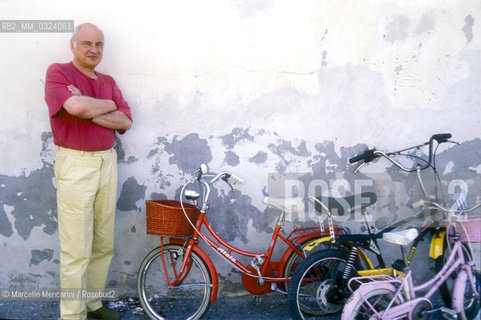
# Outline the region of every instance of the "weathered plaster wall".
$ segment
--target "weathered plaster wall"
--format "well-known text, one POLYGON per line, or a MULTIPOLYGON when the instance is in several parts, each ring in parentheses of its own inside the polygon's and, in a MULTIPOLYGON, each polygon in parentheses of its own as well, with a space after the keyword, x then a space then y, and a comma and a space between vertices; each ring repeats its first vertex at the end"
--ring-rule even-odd
MULTIPOLYGON (((207 163, 212 171, 230 170, 247 181, 234 194, 223 188, 214 194, 210 216, 219 233, 234 244, 256 251, 265 249, 276 218, 276 212, 266 211, 261 199, 270 192, 269 174, 292 174, 307 186, 312 180, 307 174, 328 182, 328 188, 353 170, 346 160, 370 144, 389 151, 423 142, 434 132, 451 132, 460 145, 439 150, 438 167, 446 181, 445 188, 459 175, 468 187, 468 202, 480 201, 481 143, 479 132, 481 117, 481 1, 424 1, 420 3, 406 3, 402 1, 304 1, 270 0, 104 2, 36 1, 3 0, 0 4, 1 19, 74 19, 76 24, 87 21, 99 24, 106 36, 104 60, 98 70, 114 76, 133 110, 135 122, 131 131, 119 138, 119 195, 116 228, 116 249, 108 285, 134 294, 136 273, 143 256, 158 244, 156 238, 145 234, 145 199, 176 198, 181 186, 201 163, 207 163)), ((58 287, 59 254, 54 182, 52 164, 55 152, 43 96, 44 75, 49 63, 70 61, 69 34, 56 33, 0 33, 0 91, 2 98, 0 114, 2 152, 0 156, 0 243, 3 258, 0 264, 0 287, 58 287)), ((392 187, 379 189, 380 199, 373 214, 379 227, 413 211, 406 206, 417 199, 419 192, 412 177, 400 175, 386 163, 381 162, 362 173, 361 177, 371 179, 381 176, 392 187)), ((235 284, 231 291, 240 290, 240 276, 225 263, 217 262, 222 281, 235 284)), ((358 222, 346 222, 354 231, 363 229, 358 222)), ((304 214, 296 218, 299 224, 308 223, 304 214)))

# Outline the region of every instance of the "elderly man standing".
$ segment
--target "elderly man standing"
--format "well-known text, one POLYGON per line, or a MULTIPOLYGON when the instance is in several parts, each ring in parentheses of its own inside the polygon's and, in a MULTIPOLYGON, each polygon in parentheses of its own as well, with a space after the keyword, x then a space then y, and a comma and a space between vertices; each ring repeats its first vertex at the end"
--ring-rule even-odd
MULTIPOLYGON (((70 289, 81 290, 104 290, 109 267, 113 254, 115 208, 117 192, 117 155, 113 148, 117 132, 121 134, 130 129, 132 124, 131 110, 112 77, 95 71, 102 58, 104 42, 103 32, 93 24, 85 23, 75 28, 70 45, 73 56, 72 62, 63 64, 56 63, 49 66, 46 76, 45 99, 48 106, 51 126, 54 142, 58 146, 54 168, 57 188, 58 224, 60 243, 60 278, 62 290, 70 289)), ((82 319, 88 317, 103 319, 117 319, 121 316, 115 311, 103 306, 100 299, 88 301, 63 299, 60 303, 61 319, 73 318, 82 319)))

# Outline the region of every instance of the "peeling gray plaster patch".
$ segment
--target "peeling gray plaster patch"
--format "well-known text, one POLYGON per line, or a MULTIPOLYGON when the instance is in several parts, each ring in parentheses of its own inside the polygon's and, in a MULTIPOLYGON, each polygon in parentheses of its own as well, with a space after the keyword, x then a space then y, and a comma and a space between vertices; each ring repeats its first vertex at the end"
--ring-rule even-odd
POLYGON ((122 142, 120 138, 116 136, 116 138, 114 148, 116 150, 117 154, 117 160, 118 162, 122 162, 128 164, 134 163, 139 160, 131 155, 128 159, 125 159, 125 152, 123 149, 123 147, 122 142))
POLYGON ((247 234, 248 230, 249 220, 253 220, 253 225, 258 232, 265 232, 270 223, 267 216, 258 209, 252 205, 252 199, 248 196, 244 195, 238 190, 219 195, 217 189, 213 189, 211 194, 209 210, 209 218, 211 223, 214 228, 226 241, 230 242, 238 238, 244 243, 248 242, 247 234))
POLYGON ((225 154, 225 157, 224 162, 228 165, 233 167, 239 165, 240 162, 239 157, 235 152, 231 151, 227 151, 225 154))
POLYGON ((469 15, 465 17, 465 23, 462 29, 465 35, 467 43, 469 43, 472 41, 473 37, 473 30, 474 20, 472 16, 470 15, 469 15))
POLYGON ((161 193, 157 193, 153 192, 154 193, 151 193, 149 200, 168 200, 168 199, 166 195, 161 193))
POLYGON ((114 148, 116 150, 117 154, 117 161, 119 162, 124 161, 125 157, 125 153, 123 149, 121 140, 116 136, 114 148))
POLYGON ((234 128, 230 134, 222 136, 221 138, 224 145, 229 149, 233 149, 235 145, 241 141, 245 140, 250 141, 254 141, 254 137, 253 136, 249 134, 249 128, 245 129, 238 128, 234 128))
POLYGON ((57 229, 56 192, 54 187, 52 178, 53 174, 53 169, 51 164, 44 163, 42 168, 32 171, 29 176, 22 175, 17 177, 12 177, 0 174, 0 222, 2 222, 2 227, 0 227, 0 233, 7 237, 12 235, 11 229, 4 208, 4 204, 14 208, 10 213, 15 219, 13 224, 17 232, 25 241, 29 236, 33 228, 37 226, 43 226, 43 232, 50 235, 54 234, 57 229))
POLYGON ((386 41, 390 41, 395 42, 393 41, 403 40, 407 38, 409 34, 408 29, 410 24, 410 20, 405 16, 395 16, 390 19, 387 23, 384 37, 386 41))
POLYGON ((260 151, 258 153, 249 159, 249 162, 257 164, 261 164, 266 162, 268 157, 266 152, 260 151))
MULTIPOLYGON (((476 113, 479 109, 479 105, 481 105, 481 86, 478 84, 481 83, 481 64, 479 63, 481 54, 481 50, 464 49, 458 55, 458 60, 459 60, 468 65, 468 74, 462 79, 453 83, 453 84, 446 89, 445 94, 440 101, 440 104, 444 110, 456 110, 460 108, 468 107, 471 112, 476 113)), ((456 117, 456 112, 451 114, 456 117)))
POLYGON ((326 162, 332 163, 332 159, 338 160, 338 156, 335 150, 333 142, 325 141, 326 142, 316 144, 314 149, 318 152, 313 156, 314 161, 311 166, 313 173, 318 173, 323 174, 336 169, 335 166, 333 167, 326 162))
POLYGON ((436 159, 437 163, 436 164, 439 171, 443 172, 450 161, 454 164, 456 169, 455 173, 466 176, 471 176, 472 179, 481 180, 481 176, 475 173, 473 169, 481 165, 481 139, 478 138, 473 140, 461 143, 460 145, 453 146, 449 149, 439 154, 436 159))
POLYGON ((434 29, 435 22, 434 18, 430 15, 426 14, 424 14, 417 25, 413 34, 420 35, 424 33, 429 32, 434 29))
POLYGON ((145 199, 146 186, 142 185, 139 185, 135 177, 130 177, 123 183, 119 198, 117 202, 117 207, 120 211, 124 211, 141 210, 136 206, 136 202, 140 200, 145 199))
POLYGON ((43 250, 33 250, 31 251, 31 255, 30 266, 39 264, 43 261, 48 260, 49 262, 52 258, 54 253, 54 250, 50 249, 45 249, 43 250))
POLYGON ((297 148, 294 148, 291 141, 286 141, 279 138, 278 144, 269 144, 268 147, 271 152, 279 157, 281 160, 276 166, 277 172, 281 173, 285 172, 286 169, 294 160, 289 159, 289 154, 294 155, 300 157, 307 157, 311 156, 310 152, 307 149, 305 141, 302 141, 297 148))
POLYGON ((178 168, 184 172, 192 172, 202 164, 208 164, 212 159, 211 150, 206 139, 200 139, 199 135, 195 133, 191 133, 179 141, 176 136, 172 142, 173 143, 164 142, 165 146, 165 151, 172 155, 169 159, 169 164, 176 164, 178 168))
POLYGON ((148 153, 147 158, 148 159, 153 159, 154 161, 153 165, 152 166, 151 172, 153 175, 158 173, 161 169, 159 165, 159 161, 155 161, 155 160, 160 158, 163 153, 163 146, 169 141, 164 137, 157 137, 157 140, 155 144, 153 149, 148 153), (162 149, 161 147, 162 144, 162 149))
MULTIPOLYGON (((12 225, 8 219, 8 218, 4 210, 4 208, 0 208, 0 235, 2 235, 8 238, 9 237, 13 234, 13 230, 12 225)), ((0 186, 0 189, 4 187, 0 186)))

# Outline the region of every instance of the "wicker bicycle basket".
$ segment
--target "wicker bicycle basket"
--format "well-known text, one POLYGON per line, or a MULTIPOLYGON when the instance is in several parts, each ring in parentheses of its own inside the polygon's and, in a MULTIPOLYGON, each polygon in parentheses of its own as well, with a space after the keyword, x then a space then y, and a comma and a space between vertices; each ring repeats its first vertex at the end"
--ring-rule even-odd
MULTIPOLYGON (((172 200, 146 200, 146 210, 147 234, 169 237, 187 237, 193 234, 193 228, 186 218, 182 209, 180 201, 172 200)), ((183 203, 184 209, 191 222, 195 225, 196 222, 200 213, 197 207, 191 204, 183 203)))

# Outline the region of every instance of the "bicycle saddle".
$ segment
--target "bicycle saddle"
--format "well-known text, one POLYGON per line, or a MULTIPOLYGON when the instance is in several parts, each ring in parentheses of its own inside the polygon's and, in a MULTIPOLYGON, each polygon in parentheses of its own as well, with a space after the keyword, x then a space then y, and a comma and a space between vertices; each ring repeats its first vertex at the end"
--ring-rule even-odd
MULTIPOLYGON (((359 194, 350 196, 342 198, 326 197, 319 196, 314 198, 326 205, 329 210, 334 214, 342 216, 347 213, 351 213, 369 206, 377 202, 377 195, 373 192, 366 192, 359 194)), ((315 205, 315 210, 320 213, 324 211, 322 206, 316 202, 315 205)))
POLYGON ((411 228, 412 229, 402 230, 403 231, 389 232, 383 233, 382 238, 384 240, 391 243, 399 245, 407 245, 412 241, 418 236, 418 232, 417 229, 411 228))

